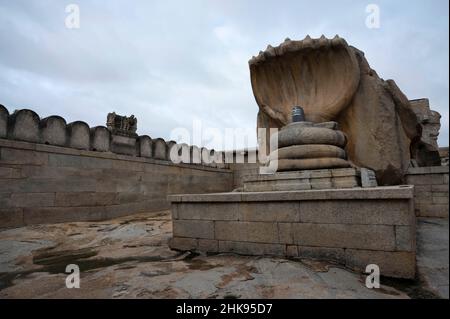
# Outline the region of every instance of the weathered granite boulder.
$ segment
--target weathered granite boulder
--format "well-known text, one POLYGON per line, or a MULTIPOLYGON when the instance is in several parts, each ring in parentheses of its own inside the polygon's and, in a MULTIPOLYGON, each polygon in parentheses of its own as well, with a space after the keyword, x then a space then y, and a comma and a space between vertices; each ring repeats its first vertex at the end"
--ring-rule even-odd
MULTIPOLYGON (((259 108, 257 123, 258 128, 281 128, 290 122, 290 114, 292 107, 297 105, 304 108, 307 121, 318 122, 336 121, 348 139, 346 150, 349 160, 361 167, 366 167, 375 171, 380 185, 401 184, 411 159, 418 155, 410 151, 420 142, 421 132, 419 121, 406 97, 392 80, 383 81, 369 65, 362 52, 348 45, 344 39, 337 37, 329 40, 323 36, 319 39, 311 39, 308 35, 303 41, 292 41, 288 39, 277 47, 268 46, 266 50, 249 61, 253 93, 259 108)), ((270 150, 269 145, 260 145, 260 149, 270 150)), ((268 143, 270 132, 266 130, 266 143, 268 143)))

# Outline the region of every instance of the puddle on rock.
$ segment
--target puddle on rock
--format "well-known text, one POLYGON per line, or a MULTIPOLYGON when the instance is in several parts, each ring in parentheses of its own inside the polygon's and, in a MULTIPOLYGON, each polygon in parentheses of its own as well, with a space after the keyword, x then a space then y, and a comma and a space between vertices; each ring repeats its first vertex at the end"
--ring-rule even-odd
POLYGON ((188 265, 188 268, 192 270, 208 270, 219 267, 222 267, 222 265, 218 264, 210 264, 206 261, 202 259, 199 259, 193 258, 191 259, 185 259, 185 261, 188 265))
POLYGON ((147 262, 164 262, 178 260, 190 259, 190 254, 180 252, 172 256, 167 257, 157 256, 132 256, 117 258, 90 258, 97 255, 97 252, 89 249, 83 249, 71 251, 51 251, 44 249, 37 252, 33 258, 34 264, 43 266, 37 269, 4 273, 0 273, 0 291, 13 285, 13 281, 20 278, 24 278, 33 273, 66 274, 65 270, 67 265, 71 264, 75 264, 79 266, 81 272, 87 272, 96 269, 132 262, 144 263, 147 262))

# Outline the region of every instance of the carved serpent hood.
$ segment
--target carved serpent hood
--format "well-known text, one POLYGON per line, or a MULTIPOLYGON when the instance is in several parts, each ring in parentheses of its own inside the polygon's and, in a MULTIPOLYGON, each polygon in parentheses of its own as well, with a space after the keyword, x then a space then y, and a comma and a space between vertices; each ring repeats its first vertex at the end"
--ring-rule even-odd
POLYGON ((249 62, 251 73, 251 81, 254 94, 258 105, 264 109, 268 108, 278 113, 288 114, 294 105, 300 105, 305 109, 306 120, 314 122, 322 122, 334 119, 344 108, 348 106, 357 89, 360 78, 360 72, 357 59, 345 40, 337 36, 330 40, 323 36, 319 39, 311 39, 308 35, 303 41, 293 41, 287 39, 277 47, 268 46, 265 52, 261 52, 257 57, 253 57, 249 62))

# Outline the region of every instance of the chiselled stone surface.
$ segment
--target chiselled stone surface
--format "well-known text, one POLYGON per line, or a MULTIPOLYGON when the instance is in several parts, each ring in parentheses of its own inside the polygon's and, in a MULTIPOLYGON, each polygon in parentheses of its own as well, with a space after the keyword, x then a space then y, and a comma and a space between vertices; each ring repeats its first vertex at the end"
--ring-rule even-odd
POLYGON ((107 120, 106 125, 113 135, 118 135, 130 137, 135 137, 137 136, 136 132, 137 128, 137 120, 133 114, 130 117, 118 115, 114 112, 107 114, 107 120))

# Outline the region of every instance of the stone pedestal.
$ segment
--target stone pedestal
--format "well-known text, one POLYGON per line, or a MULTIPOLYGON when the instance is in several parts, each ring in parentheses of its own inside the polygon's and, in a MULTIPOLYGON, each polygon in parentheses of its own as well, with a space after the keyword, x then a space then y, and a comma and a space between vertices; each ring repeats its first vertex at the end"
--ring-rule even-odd
POLYGON ((247 176, 244 180, 244 192, 256 192, 279 191, 312 190, 310 189, 329 189, 348 188, 361 187, 361 173, 359 169, 353 168, 345 168, 341 169, 334 169, 314 170, 287 172, 282 172, 271 175, 257 175, 247 176))
POLYGON ((372 264, 378 265, 382 276, 405 278, 415 278, 415 218, 413 200, 413 186, 384 187, 319 190, 255 192, 185 195, 173 195, 168 197, 171 202, 173 227, 173 237, 170 244, 173 249, 190 250, 206 253, 235 253, 247 255, 267 255, 331 260, 352 269, 364 272, 367 265, 372 264))

